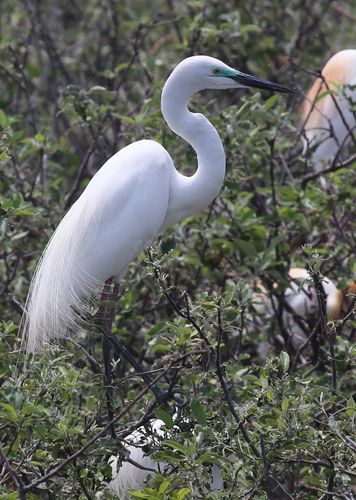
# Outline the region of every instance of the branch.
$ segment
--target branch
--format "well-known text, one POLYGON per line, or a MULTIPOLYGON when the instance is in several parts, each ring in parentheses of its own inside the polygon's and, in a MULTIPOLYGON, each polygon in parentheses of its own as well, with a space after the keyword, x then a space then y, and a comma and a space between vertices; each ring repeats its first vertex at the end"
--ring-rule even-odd
POLYGON ((330 359, 332 374, 332 389, 335 394, 337 387, 337 374, 335 356, 335 351, 334 347, 335 343, 335 329, 330 329, 327 324, 326 295, 323 286, 323 278, 319 272, 314 272, 311 266, 308 272, 311 276, 316 290, 317 296, 318 305, 320 313, 320 323, 321 333, 322 337, 328 339, 330 355, 330 359))
MULTIPOLYGON (((313 468, 315 468, 319 466, 331 469, 334 469, 334 465, 330 464, 330 463, 318 460, 312 461, 314 460, 300 459, 302 458, 295 459, 282 457, 280 456, 276 456, 275 459, 284 462, 290 463, 294 463, 298 464, 301 463, 313 466, 313 468)), ((356 478, 356 472, 350 471, 346 469, 338 467, 336 467, 336 470, 343 473, 356 478)))
POLYGON ((65 339, 65 340, 71 343, 80 350, 82 351, 82 352, 86 357, 90 365, 93 372, 94 373, 102 373, 102 367, 100 363, 79 343, 75 341, 71 338, 65 339))
POLYGON ((79 185, 81 181, 87 165, 91 157, 94 152, 98 142, 98 136, 97 136, 89 150, 87 152, 77 172, 76 177, 73 183, 73 186, 70 192, 66 195, 65 199, 64 208, 66 211, 72 205, 74 196, 78 189, 79 185))
POLYGON ((264 434, 260 433, 260 447, 263 461, 264 469, 264 477, 267 493, 268 500, 273 500, 270 489, 270 477, 269 472, 270 466, 270 462, 267 456, 264 441, 263 435, 264 434))
POLYGON ((0 442, 0 455, 2 456, 5 466, 5 467, 14 483, 19 493, 19 499, 21 500, 25 499, 25 491, 24 484, 20 476, 13 470, 5 452, 4 451, 2 446, 0 442))
POLYGON ((148 256, 150 262, 154 270, 155 276, 165 296, 170 304, 180 317, 185 319, 190 322, 197 332, 201 338, 206 344, 209 347, 213 350, 213 348, 209 340, 203 331, 195 320, 190 314, 187 292, 184 293, 184 298, 186 306, 186 312, 179 308, 169 294, 166 288, 166 285, 163 280, 161 276, 159 268, 153 259, 150 249, 147 249, 146 252, 148 256))
POLYGON ((347 161, 342 162, 332 165, 331 166, 311 173, 304 176, 301 181, 301 186, 303 190, 309 182, 314 179, 329 173, 335 172, 350 165, 355 161, 356 161, 356 153, 346 160, 347 161))
POLYGON ((296 353, 292 364, 290 369, 290 373, 294 373, 299 358, 302 352, 307 346, 314 337, 316 335, 318 327, 319 327, 319 322, 317 322, 313 328, 311 332, 304 342, 301 345, 298 349, 296 353))
POLYGON ((346 496, 348 495, 343 493, 341 494, 340 494, 319 488, 314 486, 303 484, 302 485, 301 483, 300 488, 309 490, 311 491, 320 492, 324 494, 322 498, 324 498, 325 495, 333 497, 341 498, 346 500, 350 499, 351 500, 352 497, 346 496))
POLYGON ((221 312, 219 306, 218 311, 218 343, 216 351, 216 372, 227 403, 229 408, 230 412, 234 418, 245 440, 249 445, 257 457, 260 457, 260 453, 251 440, 239 416, 236 411, 228 388, 224 376, 223 371, 220 360, 220 347, 222 335, 221 312))
POLYGON ((324 76, 321 73, 321 78, 333 102, 333 103, 337 110, 342 121, 344 126, 348 132, 355 147, 356 145, 356 139, 353 133, 353 131, 348 124, 343 112, 340 107, 338 100, 335 96, 335 93, 331 90, 329 85, 324 76))
POLYGON ((184 295, 186 310, 185 312, 177 306, 167 291, 166 286, 161 276, 159 267, 154 261, 150 251, 148 248, 147 254, 154 271, 155 276, 165 296, 176 312, 180 316, 187 320, 195 329, 201 338, 209 348, 212 359, 216 362, 216 372, 227 403, 230 411, 236 422, 245 440, 249 445, 257 457, 261 456, 259 452, 252 442, 239 416, 236 411, 228 388, 224 376, 222 367, 220 361, 220 347, 222 332, 221 322, 220 307, 218 309, 218 330, 219 334, 218 345, 216 350, 207 337, 195 319, 191 316, 187 293, 185 291, 184 295))

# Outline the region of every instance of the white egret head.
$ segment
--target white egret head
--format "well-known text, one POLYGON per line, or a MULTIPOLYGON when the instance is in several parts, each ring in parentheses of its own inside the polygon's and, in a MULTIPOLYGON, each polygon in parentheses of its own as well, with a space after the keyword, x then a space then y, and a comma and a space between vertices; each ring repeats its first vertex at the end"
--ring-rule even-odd
POLYGON ((184 60, 176 66, 170 77, 178 80, 180 77, 186 86, 190 87, 191 91, 196 92, 205 89, 222 89, 244 87, 250 87, 288 93, 294 91, 287 87, 244 73, 227 65, 219 60, 209 56, 193 56, 184 60))

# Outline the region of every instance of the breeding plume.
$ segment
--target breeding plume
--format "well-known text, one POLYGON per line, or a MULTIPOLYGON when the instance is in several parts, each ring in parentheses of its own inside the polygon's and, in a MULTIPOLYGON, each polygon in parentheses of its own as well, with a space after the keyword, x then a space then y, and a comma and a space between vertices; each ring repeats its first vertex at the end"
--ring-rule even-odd
POLYGON ((55 231, 42 256, 31 284, 22 325, 27 351, 34 352, 46 341, 61 337, 78 324, 79 320, 87 311, 85 299, 91 295, 111 277, 117 282, 124 276, 130 263, 141 250, 149 245, 158 234, 169 226, 205 208, 218 194, 224 179, 225 171, 225 155, 223 146, 217 131, 203 115, 188 111, 188 103, 192 94, 204 89, 224 89, 240 87, 254 87, 282 92, 290 92, 288 88, 243 73, 214 58, 206 56, 195 56, 183 60, 174 70, 166 82, 162 92, 161 109, 168 126, 191 145, 196 152, 198 165, 195 174, 189 177, 182 175, 175 169, 171 156, 159 143, 149 140, 138 141, 122 149, 107 161, 94 176, 80 197, 67 213, 55 231))
POLYGON ((356 50, 349 50, 339 51, 327 62, 322 71, 322 78, 317 78, 308 92, 302 108, 302 122, 305 134, 304 145, 304 152, 310 147, 315 147, 313 155, 313 163, 316 170, 323 168, 326 162, 330 164, 335 158, 340 160, 340 155, 351 141, 356 145, 356 116, 352 109, 352 103, 356 103, 356 87, 352 88, 356 83, 356 50))

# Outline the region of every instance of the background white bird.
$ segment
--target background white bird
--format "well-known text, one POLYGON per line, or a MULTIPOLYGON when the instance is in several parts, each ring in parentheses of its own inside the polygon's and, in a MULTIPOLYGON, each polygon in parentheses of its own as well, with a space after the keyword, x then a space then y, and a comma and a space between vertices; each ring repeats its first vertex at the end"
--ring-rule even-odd
POLYGON ((203 115, 189 112, 187 105, 191 95, 203 89, 223 89, 241 87, 256 87, 282 92, 290 92, 288 88, 242 73, 209 56, 194 56, 184 60, 175 68, 163 88, 161 105, 164 118, 171 129, 191 144, 197 154, 198 166, 194 175, 187 177, 177 171, 169 154, 159 143, 149 140, 138 141, 124 148, 107 161, 91 180, 83 193, 62 220, 44 251, 31 284, 21 328, 28 352, 34 352, 46 341, 64 336, 73 328, 87 312, 88 306, 83 299, 91 295, 111 277, 117 282, 124 276, 130 263, 141 250, 149 245, 156 236, 168 226, 205 208, 218 194, 224 179, 225 171, 225 155, 222 143, 216 130, 203 115))
POLYGON ((336 156, 342 154, 351 142, 356 146, 356 119, 355 114, 352 110, 352 102, 356 102, 356 88, 347 87, 356 85, 356 50, 349 49, 340 51, 328 60, 321 73, 323 78, 317 78, 309 90, 302 106, 301 119, 305 134, 304 143, 304 154, 309 147, 315 147, 313 154, 313 165, 316 170, 323 168, 334 160, 336 156))
MULTIPOLYGON (((320 315, 316 289, 307 270, 303 268, 292 268, 289 270, 290 286, 285 291, 284 296, 284 300, 291 310, 283 309, 283 325, 291 340, 292 345, 297 349, 307 338, 305 331, 300 324, 296 321, 296 317, 299 317, 303 325, 307 325, 308 319, 311 324, 316 324, 320 315)), ((326 299, 326 312, 328 321, 336 321, 342 318, 349 308, 356 293, 356 283, 352 283, 344 290, 338 289, 335 284, 328 278, 324 276, 322 284, 326 299)), ((275 311, 278 311, 278 300, 259 283, 260 292, 254 294, 253 299, 254 308, 257 312, 262 313, 268 312, 271 316, 275 316, 275 311)))

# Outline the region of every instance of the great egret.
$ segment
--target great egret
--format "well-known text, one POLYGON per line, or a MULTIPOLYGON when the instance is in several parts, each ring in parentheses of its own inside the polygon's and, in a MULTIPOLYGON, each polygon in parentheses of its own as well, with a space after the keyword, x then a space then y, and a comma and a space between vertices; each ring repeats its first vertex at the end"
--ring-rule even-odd
POLYGON ((204 56, 192 56, 177 65, 164 85, 161 103, 162 113, 169 127, 191 145, 197 154, 198 166, 194 175, 187 177, 177 171, 169 154, 160 144, 151 140, 138 141, 125 147, 108 160, 94 176, 82 194, 61 221, 44 251, 31 284, 22 325, 27 352, 35 352, 44 342, 64 336, 70 328, 75 327, 88 309, 83 299, 89 296, 111 276, 117 282, 124 276, 130 263, 141 250, 149 245, 158 234, 169 226, 205 208, 218 194, 224 179, 225 171, 225 152, 217 131, 202 114, 189 112, 187 105, 192 94, 205 89, 224 89, 240 87, 253 87, 282 92, 291 92, 288 88, 241 72, 212 57, 204 56))
MULTIPOLYGON (((158 441, 157 437, 163 439, 164 437, 164 421, 157 419, 152 422, 152 434, 147 439, 147 433, 142 427, 136 430, 124 440, 131 444, 125 448, 126 454, 130 461, 124 460, 119 469, 117 469, 117 465, 118 461, 117 457, 111 457, 110 462, 112 469, 112 480, 108 486, 109 490, 118 495, 121 500, 128 500, 127 490, 132 489, 142 489, 148 476, 153 475, 157 472, 162 472, 167 468, 167 464, 157 462, 143 451, 142 447, 148 444, 153 444, 158 441)), ((210 491, 221 489, 223 488, 223 481, 220 468, 213 464, 210 475, 209 486, 210 491)))
POLYGON ((304 141, 304 154, 309 147, 315 147, 313 154, 313 163, 316 170, 323 168, 325 163, 337 159, 351 141, 356 145, 356 117, 351 105, 356 101, 356 87, 352 88, 356 83, 356 50, 349 49, 340 51, 328 60, 321 73, 323 78, 317 78, 308 92, 302 107, 301 119, 304 129, 305 136, 304 141))
MULTIPOLYGON (((310 279, 310 275, 306 269, 302 268, 292 268, 289 270, 290 286, 285 290, 284 297, 287 308, 283 308, 283 326, 290 337, 293 347, 298 348, 307 338, 305 331, 306 323, 304 322, 311 319, 314 324, 320 316, 319 308, 316 291, 314 286, 310 279)), ((353 297, 356 293, 356 283, 352 283, 343 291, 337 288, 335 284, 328 278, 324 277, 322 283, 326 299, 326 312, 328 321, 336 321, 341 319, 351 305, 353 297)), ((256 293, 253 298, 254 308, 261 313, 268 311, 273 316, 278 309, 278 302, 275 297, 271 297, 269 292, 259 285, 260 292, 256 293)))

